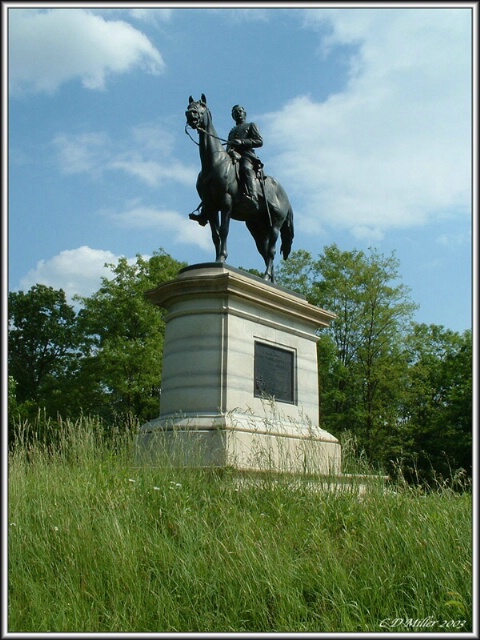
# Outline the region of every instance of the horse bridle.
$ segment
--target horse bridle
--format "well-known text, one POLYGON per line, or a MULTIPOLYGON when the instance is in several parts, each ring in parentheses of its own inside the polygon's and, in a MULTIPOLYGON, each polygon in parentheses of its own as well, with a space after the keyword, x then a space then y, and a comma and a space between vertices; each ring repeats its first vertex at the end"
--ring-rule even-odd
MULTIPOLYGON (((189 137, 198 147, 199 143, 193 139, 187 129, 189 127, 205 134, 213 138, 218 140, 224 144, 228 144, 228 141, 207 131, 201 127, 197 126, 193 127, 187 122, 185 126, 185 132, 189 137)), ((206 108, 202 103, 194 103, 196 104, 200 104, 206 108)), ((191 109, 187 109, 187 113, 189 110, 191 109)))

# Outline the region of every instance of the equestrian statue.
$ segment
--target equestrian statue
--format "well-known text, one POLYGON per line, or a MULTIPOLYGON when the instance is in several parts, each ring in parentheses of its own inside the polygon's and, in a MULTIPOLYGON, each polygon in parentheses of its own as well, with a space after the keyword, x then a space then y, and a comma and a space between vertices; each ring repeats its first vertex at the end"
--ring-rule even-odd
POLYGON ((185 129, 187 133, 187 126, 197 131, 201 165, 196 187, 202 203, 196 209, 200 214, 190 213, 189 217, 203 226, 209 223, 216 252, 216 261, 224 264, 227 258, 227 239, 231 219, 245 222, 265 263, 266 269, 263 277, 267 281, 274 282, 274 260, 276 244, 279 234, 281 238, 281 253, 286 260, 290 253, 294 235, 293 211, 286 192, 277 180, 263 174, 263 165, 257 157, 254 149, 262 146, 263 141, 255 124, 246 122, 246 111, 239 105, 235 105, 231 112, 236 124, 230 132, 228 141, 217 136, 205 95, 201 94, 201 99, 195 102, 190 95, 188 108, 185 113, 187 122, 185 129))

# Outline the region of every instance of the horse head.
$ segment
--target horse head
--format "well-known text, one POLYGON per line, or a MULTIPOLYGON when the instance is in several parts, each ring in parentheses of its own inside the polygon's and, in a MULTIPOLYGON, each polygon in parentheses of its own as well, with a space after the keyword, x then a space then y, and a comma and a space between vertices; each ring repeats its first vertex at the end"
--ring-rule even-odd
POLYGON ((201 99, 195 102, 191 95, 189 98, 189 105, 185 113, 187 121, 187 125, 194 129, 195 129, 199 126, 204 128, 207 123, 207 118, 211 117, 206 102, 206 98, 204 94, 202 94, 201 99))

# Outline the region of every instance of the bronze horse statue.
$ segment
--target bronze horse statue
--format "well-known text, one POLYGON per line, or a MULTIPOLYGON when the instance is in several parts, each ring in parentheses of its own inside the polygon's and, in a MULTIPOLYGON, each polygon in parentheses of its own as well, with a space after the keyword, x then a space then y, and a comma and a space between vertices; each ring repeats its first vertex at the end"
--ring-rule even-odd
MULTIPOLYGON (((237 168, 232 158, 222 145, 222 139, 218 137, 212 122, 212 117, 207 105, 206 96, 202 94, 201 99, 195 102, 190 95, 189 105, 185 113, 188 126, 197 130, 199 137, 199 148, 201 163, 201 171, 198 176, 196 187, 201 200, 202 216, 208 219, 216 252, 216 261, 223 264, 227 258, 227 239, 229 231, 230 219, 244 221, 255 241, 258 250, 265 262, 266 268, 263 278, 274 283, 274 273, 273 266, 276 244, 279 234, 281 238, 281 252, 285 260, 289 256, 294 235, 293 220, 293 211, 286 192, 276 179, 262 174, 260 179, 263 183, 258 187, 259 199, 259 210, 254 209, 242 197, 238 176, 237 168)), ((198 218, 190 214, 191 219, 198 218)))

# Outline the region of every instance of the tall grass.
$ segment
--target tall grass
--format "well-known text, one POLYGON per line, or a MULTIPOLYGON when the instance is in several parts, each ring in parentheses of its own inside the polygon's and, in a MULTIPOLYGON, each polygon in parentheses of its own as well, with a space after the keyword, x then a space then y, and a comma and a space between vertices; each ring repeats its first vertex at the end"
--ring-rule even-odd
POLYGON ((374 483, 365 494, 340 490, 316 490, 313 481, 266 473, 246 483, 231 469, 221 470, 133 467, 133 432, 105 440, 94 421, 84 418, 76 423, 64 422, 56 446, 49 449, 33 438, 19 440, 9 455, 8 632, 277 632, 472 631, 472 508, 470 491, 455 493, 440 487, 427 492, 400 484, 385 490, 374 483))

